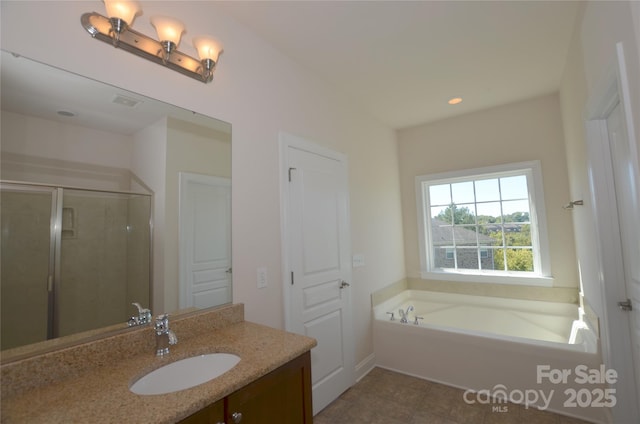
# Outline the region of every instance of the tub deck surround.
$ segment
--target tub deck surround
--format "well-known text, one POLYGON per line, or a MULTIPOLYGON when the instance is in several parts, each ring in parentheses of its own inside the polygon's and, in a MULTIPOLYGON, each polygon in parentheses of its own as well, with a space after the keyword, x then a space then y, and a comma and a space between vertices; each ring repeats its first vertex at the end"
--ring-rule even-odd
POLYGON ((313 348, 317 344, 314 339, 243 321, 243 305, 234 305, 176 320, 171 324, 179 338, 179 343, 171 347, 171 353, 165 357, 155 357, 154 335, 146 329, 117 336, 112 350, 104 356, 99 350, 109 348, 110 344, 102 345, 102 340, 3 365, 2 380, 3 391, 1 417, 3 423, 59 423, 80 422, 103 423, 141 422, 150 423, 174 423, 219 400, 313 348), (130 384, 147 373, 171 362, 196 355, 216 352, 234 353, 242 358, 238 365, 218 378, 189 389, 162 395, 144 396, 133 394, 129 389, 130 384), (52 367, 82 369, 54 379, 47 376, 52 367), (21 379, 40 380, 42 384, 33 383, 5 389, 5 385, 12 385, 21 379), (91 368, 92 358, 84 355, 93 353, 99 356, 91 368), (141 337, 147 337, 149 342, 142 342, 141 337))
MULTIPOLYGON (((588 329, 576 326, 575 340, 572 336, 573 322, 578 319, 578 304, 507 299, 423 291, 406 290, 374 306, 373 341, 377 366, 455 387, 500 396, 515 396, 526 391, 531 397, 530 405, 546 408, 551 411, 599 423, 608 422, 609 409, 605 407, 573 407, 568 393, 588 390, 588 394, 597 394, 606 389, 606 385, 600 383, 586 384, 579 381, 576 367, 581 366, 589 370, 598 370, 602 363, 596 335, 588 329), (555 382, 546 378, 538 379, 538 365, 554 370, 567 370, 569 377, 564 382, 555 382), (406 324, 399 324, 397 312, 399 308, 406 308, 410 305, 415 307, 406 324), (417 326, 413 324, 414 313, 425 318, 417 326), (386 312, 396 311, 395 321, 390 321, 386 312)), ((525 403, 516 397, 514 403, 525 403)))
POLYGON ((412 307, 408 317, 409 323, 414 323, 415 317, 420 317, 420 325, 463 333, 472 333, 489 337, 519 339, 523 342, 540 343, 548 342, 563 345, 574 345, 575 349, 596 352, 595 343, 588 343, 594 339, 585 340, 586 334, 579 321, 579 309, 578 304, 501 298, 415 290, 407 290, 377 305, 374 309, 376 320, 389 321, 389 313, 393 312, 396 319, 390 323, 400 325, 399 309, 405 311, 412 307))

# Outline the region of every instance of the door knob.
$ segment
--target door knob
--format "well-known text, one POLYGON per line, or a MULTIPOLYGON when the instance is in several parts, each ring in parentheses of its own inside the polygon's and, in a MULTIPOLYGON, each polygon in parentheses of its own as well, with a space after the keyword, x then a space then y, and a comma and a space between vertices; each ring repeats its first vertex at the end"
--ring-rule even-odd
POLYGON ((341 282, 340 289, 347 288, 345 287, 350 287, 350 284, 343 280, 341 282))
POLYGON ((238 424, 239 423, 242 421, 242 413, 238 412, 234 412, 231 417, 232 417, 234 423, 238 424))

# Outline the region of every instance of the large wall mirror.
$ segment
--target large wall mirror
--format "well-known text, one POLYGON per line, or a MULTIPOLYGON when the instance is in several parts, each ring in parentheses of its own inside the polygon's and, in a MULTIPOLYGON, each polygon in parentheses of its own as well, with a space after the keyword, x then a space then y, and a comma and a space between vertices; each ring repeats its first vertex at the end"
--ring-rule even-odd
POLYGON ((1 51, 1 210, 1 347, 3 354, 60 344, 62 339, 75 340, 127 329, 129 319, 139 313, 134 302, 156 314, 219 306, 231 302, 231 124, 70 73, 9 52, 1 51))

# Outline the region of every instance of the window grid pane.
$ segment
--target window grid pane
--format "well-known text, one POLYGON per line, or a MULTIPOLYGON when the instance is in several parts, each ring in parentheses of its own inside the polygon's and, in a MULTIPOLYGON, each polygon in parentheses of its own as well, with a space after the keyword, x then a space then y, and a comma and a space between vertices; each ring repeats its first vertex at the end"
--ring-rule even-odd
POLYGON ((482 179, 477 178, 448 184, 428 185, 428 189, 423 192, 429 196, 430 211, 433 264, 436 268, 452 269, 533 272, 534 252, 532 244, 529 200, 527 176, 522 175, 482 179), (443 204, 448 200, 449 205, 443 204))

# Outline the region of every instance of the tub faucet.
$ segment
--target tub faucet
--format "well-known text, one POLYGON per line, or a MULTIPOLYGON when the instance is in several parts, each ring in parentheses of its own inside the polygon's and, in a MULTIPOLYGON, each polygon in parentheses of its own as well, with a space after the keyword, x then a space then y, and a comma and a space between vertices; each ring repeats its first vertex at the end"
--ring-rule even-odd
POLYGON ((402 323, 408 323, 408 319, 409 313, 410 312, 414 310, 414 307, 411 305, 409 305, 406 310, 406 311, 401 308, 398 311, 401 318, 400 321, 402 323))
POLYGON ((156 317, 154 327, 156 335, 156 356, 163 356, 169 354, 169 345, 175 345, 178 341, 177 337, 174 332, 169 329, 169 318, 168 314, 163 314, 156 317))

